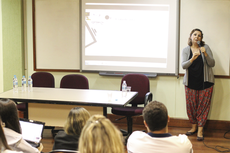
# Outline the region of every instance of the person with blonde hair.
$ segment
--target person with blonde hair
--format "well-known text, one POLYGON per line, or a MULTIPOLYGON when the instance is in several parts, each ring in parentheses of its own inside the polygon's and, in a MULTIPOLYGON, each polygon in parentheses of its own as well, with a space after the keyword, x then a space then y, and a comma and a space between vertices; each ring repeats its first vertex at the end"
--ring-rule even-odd
POLYGON ((15 102, 9 99, 1 99, 0 102, 0 115, 2 120, 3 128, 4 133, 8 144, 12 149, 17 151, 21 151, 24 153, 40 153, 40 152, 43 148, 43 146, 41 142, 40 145, 38 148, 33 147, 23 139, 21 133, 21 129, 19 121, 18 113, 17 108, 15 102))
POLYGON ((67 120, 64 126, 64 131, 59 131, 55 137, 54 142, 53 150, 74 150, 74 151, 78 150, 78 144, 80 135, 83 128, 90 116, 89 112, 85 109, 81 107, 76 107, 71 109, 68 115, 67 120))
POLYGON ((79 149, 80 153, 124 153, 124 149, 123 138, 121 133, 113 124, 110 120, 101 115, 93 115, 87 122, 85 126, 82 131, 79 142, 79 149))

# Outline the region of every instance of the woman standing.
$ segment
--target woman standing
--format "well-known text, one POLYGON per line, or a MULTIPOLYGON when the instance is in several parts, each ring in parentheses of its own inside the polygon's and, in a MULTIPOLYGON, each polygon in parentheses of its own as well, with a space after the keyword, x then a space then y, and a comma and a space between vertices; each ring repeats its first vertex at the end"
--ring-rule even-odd
POLYGON ((215 61, 213 57, 212 52, 208 45, 204 43, 203 38, 203 32, 199 29, 193 29, 190 34, 188 41, 188 46, 183 49, 182 54, 182 68, 187 70, 184 76, 183 84, 185 85, 186 100, 187 114, 191 124, 192 122, 192 128, 185 135, 194 135, 197 131, 197 140, 200 141, 204 140, 203 133, 203 128, 206 122, 210 107, 212 94, 213 90, 214 81, 214 77, 212 69, 215 65, 215 61))

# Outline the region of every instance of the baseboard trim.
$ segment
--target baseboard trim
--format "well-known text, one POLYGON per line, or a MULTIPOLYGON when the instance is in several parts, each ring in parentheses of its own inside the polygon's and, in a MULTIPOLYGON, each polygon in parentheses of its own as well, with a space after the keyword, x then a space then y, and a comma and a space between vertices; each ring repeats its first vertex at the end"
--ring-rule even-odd
MULTIPOLYGON (((230 121, 212 120, 207 120, 207 121, 204 128, 206 129, 215 130, 230 130, 230 121)), ((191 127, 190 121, 186 119, 170 118, 169 127, 174 127, 187 128, 191 127)), ((126 118, 125 118, 118 120, 117 119, 121 118, 124 116, 120 116, 112 114, 107 114, 107 118, 111 120, 114 123, 127 124, 126 118)), ((141 125, 145 125, 143 123, 143 117, 141 116, 134 116, 133 119, 133 124, 141 125)))

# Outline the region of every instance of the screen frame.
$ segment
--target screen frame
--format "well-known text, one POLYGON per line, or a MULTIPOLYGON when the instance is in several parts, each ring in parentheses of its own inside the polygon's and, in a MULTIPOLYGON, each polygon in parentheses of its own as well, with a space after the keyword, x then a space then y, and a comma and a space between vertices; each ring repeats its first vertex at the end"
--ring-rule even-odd
MULTIPOLYGON (((173 0, 175 7, 175 11, 174 13, 176 14, 175 28, 175 36, 174 34, 175 39, 174 41, 175 53, 172 55, 175 61, 174 60, 174 64, 175 68, 173 72, 163 71, 156 71, 158 70, 150 71, 145 71, 144 69, 140 71, 136 70, 135 68, 123 69, 122 68, 118 70, 119 69, 97 68, 99 67, 90 68, 90 69, 85 67, 84 60, 85 62, 85 56, 84 58, 85 52, 84 48, 85 44, 85 36, 84 32, 85 28, 84 21, 85 23, 85 8, 84 4, 87 3, 114 3, 112 2, 106 2, 102 0, 82 0, 81 3, 81 30, 81 48, 80 46, 81 54, 81 71, 84 72, 102 72, 105 74, 104 72, 108 72, 111 75, 114 71, 114 75, 116 72, 127 73, 149 73, 147 74, 153 73, 155 74, 156 73, 160 75, 174 75, 178 76, 179 74, 179 33, 180 13, 180 1, 178 0, 173 0)), ((150 3, 150 1, 146 0, 138 2, 137 0, 135 1, 127 0, 123 1, 119 0, 120 1, 116 1, 116 3, 132 3, 130 2, 139 3, 150 3)), ((171 1, 169 0, 163 0, 163 3, 171 1)), ((156 0, 154 0, 154 2, 158 3, 160 2, 156 0)), ((162 1, 160 1, 161 5, 162 3, 162 1)), ((152 0, 151 3, 153 2, 152 0)))

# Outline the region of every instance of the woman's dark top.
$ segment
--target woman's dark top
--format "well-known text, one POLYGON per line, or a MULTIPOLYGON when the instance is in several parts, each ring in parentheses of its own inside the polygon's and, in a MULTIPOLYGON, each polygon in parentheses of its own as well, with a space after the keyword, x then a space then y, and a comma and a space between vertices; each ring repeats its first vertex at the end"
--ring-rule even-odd
POLYGON ((67 134, 63 131, 59 131, 55 137, 54 139, 54 143, 53 150, 59 149, 74 150, 78 150, 79 137, 81 136, 69 135, 67 134))
MULTIPOLYGON (((187 87, 191 89, 197 90, 201 90, 206 89, 212 86, 214 84, 209 82, 204 82, 204 75, 203 66, 204 68, 202 56, 201 55, 197 57, 197 59, 193 61, 193 62, 188 69, 188 85, 187 87)), ((189 59, 191 59, 192 58, 193 54, 190 48, 190 55, 189 59)))

